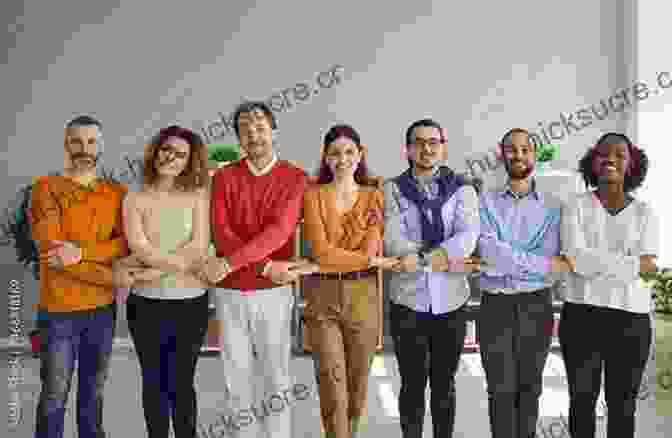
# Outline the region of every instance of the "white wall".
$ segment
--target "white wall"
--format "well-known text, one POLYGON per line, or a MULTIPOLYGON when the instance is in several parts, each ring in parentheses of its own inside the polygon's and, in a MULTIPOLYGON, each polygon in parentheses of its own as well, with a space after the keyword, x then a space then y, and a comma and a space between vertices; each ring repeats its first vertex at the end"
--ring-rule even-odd
MULTIPOLYGON (((535 0, 508 2, 450 2, 442 1, 386 2, 340 1, 284 2, 265 0, 242 2, 210 1, 177 2, 172 6, 157 0, 126 0, 95 2, 82 0, 28 1, 3 3, 0 18, 8 30, 2 42, 7 52, 0 70, 2 89, 0 132, 7 136, 6 147, 0 150, 7 172, 0 176, 0 202, 7 203, 19 185, 29 183, 32 176, 58 169, 62 164, 62 128, 67 118, 82 112, 94 113, 103 121, 107 166, 122 166, 124 155, 141 156, 144 141, 157 130, 175 122, 197 129, 230 111, 243 98, 267 98, 300 82, 314 84, 318 73, 337 64, 343 66, 342 82, 301 103, 292 95, 292 109, 279 114, 281 155, 313 169, 317 165, 320 141, 330 125, 345 121, 356 127, 370 148, 371 168, 381 176, 393 176, 405 169, 401 146, 405 129, 415 119, 429 116, 441 121, 448 130, 450 154, 448 164, 460 171, 480 169, 478 162, 510 127, 519 126, 535 131, 560 119, 560 112, 571 113, 601 101, 631 82, 626 42, 624 0, 573 0, 541 3, 535 0)), ((582 152, 605 130, 626 130, 632 113, 625 109, 555 142, 562 146, 558 167, 574 168, 582 152)), ((20 275, 11 249, 1 248, 0 257, 5 282, 20 275)), ((28 287, 36 301, 36 284, 28 287)), ((235 142, 230 135, 217 142, 235 142)))
POLYGON ((672 207, 668 201, 672 179, 667 172, 665 163, 670 159, 670 145, 669 124, 672 117, 672 52, 666 48, 672 40, 672 30, 667 19, 672 13, 672 3, 651 0, 638 0, 635 18, 637 35, 637 77, 642 81, 658 89, 657 93, 639 103, 636 121, 637 141, 646 151, 651 161, 650 169, 641 196, 652 203, 661 220, 661 245, 660 266, 672 267, 672 253, 670 249, 672 242, 672 229, 669 224, 672 223, 672 207), (662 72, 669 72, 669 76, 661 77, 664 86, 669 83, 670 87, 665 89, 657 85, 658 77, 662 72))

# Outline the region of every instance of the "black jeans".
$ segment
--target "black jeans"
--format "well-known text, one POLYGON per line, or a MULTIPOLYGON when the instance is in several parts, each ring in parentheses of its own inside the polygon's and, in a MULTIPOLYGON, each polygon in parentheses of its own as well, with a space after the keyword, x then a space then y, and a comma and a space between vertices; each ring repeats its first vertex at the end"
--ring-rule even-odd
POLYGON ((650 314, 641 314, 584 304, 564 303, 559 330, 561 347, 567 373, 570 400, 569 413, 569 430, 573 438, 593 438, 595 434, 595 407, 601 384, 601 373, 604 368, 605 376, 605 398, 607 406, 607 438, 634 437, 634 426, 637 397, 652 339, 650 314))
POLYGON ((130 295, 127 302, 127 315, 129 330, 135 346, 142 372, 142 395, 144 414, 149 438, 167 438, 169 434, 169 423, 171 417, 176 438, 196 438, 197 406, 194 384, 195 369, 208 324, 208 293, 198 297, 186 299, 150 299, 134 294, 130 295))
POLYGON ((102 423, 103 409, 103 390, 108 375, 111 351, 116 319, 116 305, 111 305, 91 310, 59 313, 49 312, 41 312, 42 317, 38 322, 41 344, 40 351, 41 365, 40 374, 42 385, 36 412, 36 438, 62 438, 64 430, 64 416, 76 361, 78 365, 77 413, 78 437, 83 438, 105 438, 105 434, 102 423))
POLYGON ((431 410, 434 438, 448 438, 452 436, 455 416, 455 383, 454 378, 457 371, 466 333, 466 316, 465 305, 454 311, 438 315, 434 315, 428 312, 417 312, 405 306, 390 302, 390 324, 401 381, 399 401, 400 424, 404 438, 421 438, 425 414, 425 390, 429 376, 431 392, 431 410))
POLYGON ((525 292, 514 294, 492 294, 484 291, 481 300, 477 328, 483 367, 486 375, 490 424, 493 438, 534 438, 539 412, 539 400, 543 385, 543 372, 549 351, 553 320, 551 289, 542 289, 534 292, 525 292))

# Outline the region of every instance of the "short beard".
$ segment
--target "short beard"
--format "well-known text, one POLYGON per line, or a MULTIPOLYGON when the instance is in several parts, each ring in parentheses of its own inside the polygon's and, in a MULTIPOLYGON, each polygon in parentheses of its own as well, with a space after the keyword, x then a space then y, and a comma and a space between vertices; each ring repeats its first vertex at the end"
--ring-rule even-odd
POLYGON ((72 168, 71 166, 71 171, 75 173, 86 173, 91 171, 96 168, 97 161, 94 157, 94 159, 85 162, 78 159, 76 160, 71 160, 72 168))
POLYGON ((534 170, 534 166, 527 166, 523 172, 514 174, 513 171, 513 165, 509 162, 505 162, 505 168, 508 175, 511 180, 523 180, 528 178, 532 174, 534 170))
POLYGON ((420 161, 416 161, 414 162, 413 163, 413 167, 418 168, 422 170, 430 170, 435 168, 439 166, 441 162, 437 161, 433 164, 428 166, 419 162, 420 161))

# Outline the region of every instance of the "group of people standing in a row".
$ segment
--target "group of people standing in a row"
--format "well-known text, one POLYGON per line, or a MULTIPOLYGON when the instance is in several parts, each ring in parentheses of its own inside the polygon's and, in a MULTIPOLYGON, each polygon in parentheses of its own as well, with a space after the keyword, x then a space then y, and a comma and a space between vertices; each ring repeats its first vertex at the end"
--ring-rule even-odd
MULTIPOLYGON (((487 385, 490 422, 493 438, 534 438, 544 365, 549 352, 553 318, 551 286, 562 277, 569 283, 560 321, 560 339, 570 394, 569 427, 572 438, 594 437, 595 408, 604 369, 609 437, 633 437, 637 394, 651 343, 651 292, 639 280, 640 273, 655 271, 659 247, 658 220, 648 204, 630 195, 644 180, 649 165, 645 153, 622 134, 604 134, 580 161, 579 168, 590 191, 572 197, 568 204, 537 190, 534 177, 535 150, 525 129, 511 129, 499 142, 508 177, 505 187, 481 193, 478 186, 443 165, 447 150, 445 131, 433 119, 418 120, 405 131, 409 169, 382 185, 367 173, 367 148, 351 126, 334 125, 324 137, 318 181, 313 185, 303 170, 277 156, 273 145, 274 115, 263 102, 241 103, 234 116, 235 131, 246 157, 208 176, 206 145, 196 133, 174 125, 159 132, 145 148, 143 191, 133 194, 120 184, 95 178, 101 123, 86 115, 70 121, 65 130, 66 167, 63 175, 38 178, 32 193, 33 238, 41 243, 41 391, 37 411, 36 438, 62 438, 65 411, 75 360, 79 361, 77 417, 80 438, 102 438, 103 388, 108 374, 117 305, 123 302, 142 372, 142 404, 149 438, 168 438, 171 419, 176 438, 194 438, 197 427, 195 368, 208 323, 207 287, 214 290, 222 328, 221 355, 229 414, 256 405, 254 382, 262 383, 266 396, 290 389, 290 328, 294 281, 304 275, 305 323, 315 356, 322 423, 327 437, 363 436, 369 372, 379 333, 377 269, 390 270, 391 331, 401 379, 399 398, 400 425, 404 438, 421 438, 425 413, 425 389, 429 378, 434 438, 452 437, 456 409, 455 376, 463 348, 470 273, 480 273, 477 281, 482 294, 477 326, 487 385), (295 229, 302 217, 311 260, 294 257, 295 229), (77 201, 64 206, 62 200, 75 192, 77 201)), ((261 436, 290 438, 290 412, 284 409, 248 426, 230 429, 233 436, 261 436)))

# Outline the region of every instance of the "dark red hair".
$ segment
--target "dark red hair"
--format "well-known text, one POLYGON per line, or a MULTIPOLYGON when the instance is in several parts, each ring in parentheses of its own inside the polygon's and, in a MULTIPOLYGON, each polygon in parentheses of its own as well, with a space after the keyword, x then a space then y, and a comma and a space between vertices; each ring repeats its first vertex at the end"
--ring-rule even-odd
POLYGON ((326 157, 331 143, 337 139, 343 137, 350 139, 358 148, 362 156, 361 160, 354 174, 354 178, 357 183, 361 185, 376 185, 378 181, 370 176, 359 134, 349 125, 342 124, 333 126, 326 134, 324 138, 320 169, 317 178, 317 184, 326 184, 333 181, 334 176, 326 161, 326 157))

